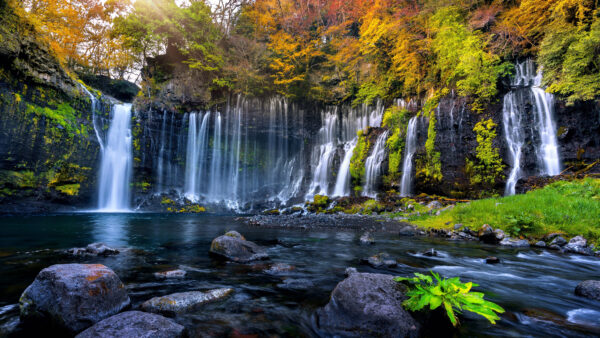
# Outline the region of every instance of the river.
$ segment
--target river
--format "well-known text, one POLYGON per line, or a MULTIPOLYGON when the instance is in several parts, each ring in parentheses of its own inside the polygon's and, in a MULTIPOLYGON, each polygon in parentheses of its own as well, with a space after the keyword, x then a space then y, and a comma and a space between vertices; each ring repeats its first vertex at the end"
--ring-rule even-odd
POLYGON ((197 312, 177 316, 175 320, 191 329, 192 333, 201 336, 257 335, 261 336, 321 336, 313 317, 314 311, 327 303, 331 291, 344 277, 346 267, 355 267, 362 272, 376 272, 406 276, 416 272, 436 271, 447 277, 460 276, 463 281, 473 281, 481 285, 476 290, 486 292, 486 298, 499 304, 508 311, 497 325, 491 325, 481 317, 466 314, 458 334, 462 336, 570 336, 595 336, 600 334, 600 303, 575 296, 573 290, 580 281, 597 278, 600 260, 596 258, 563 254, 537 249, 508 249, 471 242, 453 242, 439 239, 402 237, 386 233, 374 233, 375 245, 361 246, 358 241, 360 233, 342 229, 337 231, 315 230, 264 229, 246 225, 242 220, 226 215, 179 215, 132 213, 117 214, 82 213, 35 216, 0 216, 0 337, 12 331, 11 337, 37 336, 35 329, 18 327, 18 299, 40 270, 52 264, 63 263, 101 263, 113 269, 126 285, 134 308, 151 297, 177 292, 227 287, 235 289, 234 295, 224 301, 207 305, 197 312), (208 251, 212 239, 233 228, 249 239, 267 247, 271 260, 247 265, 219 262, 209 258, 208 251), (68 248, 85 246, 93 242, 104 242, 110 246, 128 249, 115 256, 101 257, 75 257, 63 252, 68 248), (399 262, 398 268, 376 269, 360 264, 360 258, 386 251, 399 262), (188 271, 184 279, 157 280, 153 273, 177 268, 188 271), (267 274, 264 270, 273 262, 287 263, 296 267, 293 271, 278 275, 267 274), (491 255, 499 257, 502 263, 494 265, 485 264, 484 258, 491 255), (431 248, 438 250, 438 257, 429 257, 417 254, 431 248), (531 313, 545 313, 549 321, 535 320, 531 313))

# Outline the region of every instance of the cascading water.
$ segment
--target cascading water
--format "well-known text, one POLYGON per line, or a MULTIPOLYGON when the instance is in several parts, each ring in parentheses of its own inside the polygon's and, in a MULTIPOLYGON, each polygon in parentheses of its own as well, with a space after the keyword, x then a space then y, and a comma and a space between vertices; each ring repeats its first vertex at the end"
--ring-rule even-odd
POLYGON ((339 172, 336 181, 336 183, 333 194, 333 197, 345 196, 350 194, 350 164, 353 153, 357 143, 356 138, 345 145, 345 154, 342 162, 341 163, 339 172))
POLYGON ((517 182, 520 177, 520 166, 523 143, 524 143, 524 137, 522 131, 523 127, 521 122, 522 116, 518 108, 515 96, 513 93, 509 93, 504 97, 503 112, 503 120, 505 136, 510 156, 512 167, 506 182, 505 195, 511 195, 515 194, 515 187, 517 182))
POLYGON ((366 159, 365 164, 365 184, 363 190, 363 196, 375 197, 377 192, 376 190, 377 186, 377 180, 381 173, 381 166, 385 156, 385 147, 388 135, 388 131, 386 130, 378 137, 372 152, 370 156, 366 159))
POLYGON ((102 153, 104 150, 104 145, 99 131, 97 127, 96 120, 96 113, 98 109, 99 100, 82 84, 80 84, 80 88, 89 96, 91 102, 92 120, 92 124, 95 134, 95 135, 100 146, 102 153))
POLYGON ((130 198, 130 189, 129 184, 132 171, 132 136, 130 127, 132 104, 115 104, 112 111, 113 115, 108 132, 106 143, 103 148, 100 172, 99 187, 99 202, 98 206, 100 211, 109 212, 120 212, 129 210, 130 198))
MULTIPOLYGON (((303 147, 298 139, 293 139, 288 132, 289 119, 302 119, 303 113, 288 114, 288 103, 282 98, 273 98, 266 103, 256 100, 249 102, 240 95, 234 105, 228 104, 224 113, 192 113, 188 116, 189 121, 185 171, 184 196, 192 201, 219 204, 231 209, 240 210, 251 208, 253 203, 262 202, 284 203, 299 194, 303 180, 302 159, 303 147), (267 126, 258 126, 265 122, 267 126), (265 114, 269 119, 264 119, 265 114), (253 110, 258 107, 262 109, 253 110)), ((295 126, 302 126, 302 122, 293 121, 295 126)))
POLYGON ((553 119, 554 107, 554 97, 541 88, 542 74, 541 68, 536 74, 533 61, 529 60, 515 65, 516 73, 511 83, 513 89, 504 97, 503 116, 504 130, 512 167, 506 182, 505 195, 514 195, 516 184, 523 174, 522 165, 522 157, 527 155, 523 150, 525 144, 530 141, 537 156, 538 173, 542 175, 556 175, 560 173, 560 163, 555 123, 553 119), (532 101, 533 123, 525 123, 527 116, 524 109, 523 94, 523 89, 527 89, 532 101), (529 126, 533 129, 531 135, 526 135, 526 130, 529 126))
POLYGON ((332 196, 344 196, 350 194, 349 169, 351 157, 358 139, 357 132, 368 127, 380 127, 385 107, 379 101, 374 109, 365 104, 360 107, 339 111, 338 107, 331 108, 322 113, 322 126, 318 134, 318 142, 315 146, 312 155, 311 166, 313 173, 312 181, 304 199, 310 199, 316 195, 329 195, 329 186, 332 181, 334 168, 332 167, 337 150, 342 146, 344 153, 343 159, 338 169, 334 188, 332 196))
POLYGON ((406 146, 403 163, 402 172, 401 184, 400 191, 400 196, 405 197, 410 196, 411 192, 412 176, 413 160, 412 160, 417 147, 417 130, 418 126, 419 116, 415 116, 410 119, 407 127, 406 140, 406 146))

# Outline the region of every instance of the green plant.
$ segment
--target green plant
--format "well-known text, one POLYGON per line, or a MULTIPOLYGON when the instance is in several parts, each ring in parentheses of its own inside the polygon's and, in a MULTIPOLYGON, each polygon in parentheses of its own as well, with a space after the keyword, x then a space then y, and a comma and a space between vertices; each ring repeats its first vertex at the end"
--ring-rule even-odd
POLYGON ((505 221, 507 225, 507 232, 512 236, 518 237, 534 231, 536 226, 535 222, 535 218, 531 215, 520 213, 515 215, 509 215, 505 216, 505 221))
POLYGON ((472 287, 479 286, 471 282, 462 283, 458 277, 448 279, 442 278, 438 274, 431 272, 431 276, 415 273, 415 277, 397 277, 393 280, 406 284, 409 290, 406 294, 409 298, 403 302, 404 307, 411 311, 420 311, 428 305, 430 310, 434 310, 443 305, 447 315, 455 328, 459 323, 456 313, 460 314, 463 309, 480 315, 486 318, 493 324, 500 319, 496 313, 503 313, 504 309, 498 305, 492 302, 484 300, 484 294, 480 292, 471 292, 472 287))

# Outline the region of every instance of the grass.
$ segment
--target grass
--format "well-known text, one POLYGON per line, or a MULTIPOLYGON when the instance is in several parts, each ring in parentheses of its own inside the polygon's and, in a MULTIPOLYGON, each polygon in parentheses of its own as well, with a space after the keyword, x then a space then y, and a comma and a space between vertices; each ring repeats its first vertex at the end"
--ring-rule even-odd
POLYGON ((460 223, 472 229, 477 230, 484 224, 488 224, 494 228, 499 228, 513 236, 531 237, 539 238, 548 233, 560 232, 570 237, 578 235, 582 235, 593 243, 598 243, 600 238, 600 179, 588 178, 569 182, 560 181, 547 186, 542 189, 531 191, 525 194, 498 198, 484 199, 458 205, 453 209, 444 212, 438 216, 414 216, 409 220, 416 225, 431 228, 450 228, 455 224, 460 223))

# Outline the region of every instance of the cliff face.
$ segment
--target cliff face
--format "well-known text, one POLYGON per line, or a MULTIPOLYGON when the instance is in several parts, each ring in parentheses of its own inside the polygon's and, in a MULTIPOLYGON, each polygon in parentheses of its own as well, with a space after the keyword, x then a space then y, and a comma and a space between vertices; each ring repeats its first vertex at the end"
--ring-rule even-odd
MULTIPOLYGON (((32 27, 17 16, 5 4, 0 3, 1 18, 0 29, 0 201, 2 212, 20 212, 61 209, 64 205, 75 206, 88 205, 95 191, 95 170, 97 166, 99 147, 94 135, 89 98, 81 95, 77 82, 67 73, 45 44, 38 41, 32 27)), ((106 112, 97 114, 106 116, 106 112)))

